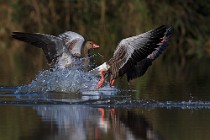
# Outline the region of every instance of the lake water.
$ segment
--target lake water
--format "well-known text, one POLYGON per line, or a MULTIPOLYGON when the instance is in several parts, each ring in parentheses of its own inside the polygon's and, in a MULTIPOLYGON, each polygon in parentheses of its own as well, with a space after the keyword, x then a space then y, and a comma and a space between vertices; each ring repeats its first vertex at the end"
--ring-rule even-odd
MULTIPOLYGON (((203 64, 199 67, 195 67, 196 65, 192 64, 185 70, 176 72, 173 68, 162 67, 159 61, 141 78, 131 81, 128 85, 125 78, 119 79, 114 88, 110 88, 107 84, 100 91, 94 89, 98 79, 90 78, 88 74, 75 71, 72 73, 68 71, 56 72, 52 73, 48 71, 37 72, 38 74, 33 81, 21 86, 5 86, 5 77, 1 79, 0 96, 0 140, 22 140, 26 139, 35 140, 48 140, 57 139, 82 140, 86 139, 119 140, 147 139, 168 140, 208 140, 210 136, 209 129, 210 131, 210 102, 209 89, 210 77, 208 73, 208 66, 203 64), (82 91, 77 89, 82 87, 82 91)), ((9 74, 7 77, 12 78, 9 74)))

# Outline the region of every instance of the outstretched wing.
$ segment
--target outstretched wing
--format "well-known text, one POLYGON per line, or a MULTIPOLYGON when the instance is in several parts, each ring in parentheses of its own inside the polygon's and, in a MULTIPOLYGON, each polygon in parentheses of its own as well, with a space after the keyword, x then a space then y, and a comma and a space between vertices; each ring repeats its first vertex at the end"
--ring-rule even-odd
POLYGON ((164 43, 166 42, 165 38, 168 33, 169 30, 172 30, 172 27, 168 27, 164 25, 149 31, 145 33, 135 36, 124 39, 120 42, 117 48, 114 53, 113 57, 107 62, 110 66, 111 79, 115 79, 119 76, 123 76, 126 73, 134 66, 139 62, 144 59, 149 55, 152 54, 153 51, 164 43))
POLYGON ((81 56, 81 52, 82 46, 85 40, 80 34, 70 31, 68 31, 66 32, 61 34, 57 37, 60 37, 65 43, 66 48, 67 48, 72 55, 81 56))
POLYGON ((57 57, 59 57, 65 50, 63 46, 64 44, 63 40, 61 38, 51 35, 46 34, 42 34, 36 33, 37 34, 29 33, 17 32, 13 32, 12 37, 18 40, 26 42, 30 44, 39 48, 42 48, 47 59, 48 63, 48 64, 52 65, 57 61, 57 57))
POLYGON ((127 74, 127 81, 129 81, 136 78, 141 76, 145 74, 145 73, 149 67, 150 66, 152 65, 152 60, 147 58, 143 59, 142 61, 138 62, 137 63, 137 64, 130 69, 129 70, 126 74, 127 74))
POLYGON ((139 62, 137 62, 137 64, 131 68, 129 70, 126 74, 127 74, 127 80, 129 81, 138 77, 142 76, 152 64, 153 61, 160 56, 163 52, 168 46, 168 41, 172 35, 173 30, 172 28, 168 28, 168 29, 164 37, 163 38, 162 42, 161 40, 162 45, 161 45, 157 48, 150 54, 144 59, 139 62))

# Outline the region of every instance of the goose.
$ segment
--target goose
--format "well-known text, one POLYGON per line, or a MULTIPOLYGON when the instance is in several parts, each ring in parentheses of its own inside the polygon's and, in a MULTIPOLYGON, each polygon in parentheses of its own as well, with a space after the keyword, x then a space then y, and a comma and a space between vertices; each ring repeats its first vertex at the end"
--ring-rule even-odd
POLYGON ((30 44, 39 48, 42 48, 47 60, 48 64, 52 67, 57 66, 60 68, 65 68, 71 66, 73 62, 74 61, 73 56, 78 57, 88 57, 89 51, 91 49, 99 48, 100 46, 96 44, 93 43, 93 41, 85 41, 84 37, 77 33, 71 31, 67 31, 57 36, 47 34, 35 33, 15 32, 12 33, 12 38, 29 43, 30 44))
POLYGON ((126 73, 127 77, 127 81, 129 81, 138 77, 142 76, 147 70, 149 66, 151 66, 153 61, 167 48, 169 39, 170 39, 173 33, 173 27, 164 25, 161 26, 144 33, 121 40, 116 49, 114 52, 113 57, 101 65, 90 71, 89 72, 96 75, 100 75, 100 79, 98 83, 96 89, 100 88, 103 84, 105 80, 105 75, 109 75, 110 77, 110 82, 109 80, 110 87, 114 85, 116 79, 125 75, 126 73))

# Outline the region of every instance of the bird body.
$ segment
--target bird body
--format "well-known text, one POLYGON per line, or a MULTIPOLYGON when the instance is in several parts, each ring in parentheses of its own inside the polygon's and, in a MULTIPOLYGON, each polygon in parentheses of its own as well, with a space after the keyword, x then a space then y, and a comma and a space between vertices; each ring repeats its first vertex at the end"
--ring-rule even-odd
MULTIPOLYGON (((78 57, 82 57, 82 50, 87 50, 96 48, 100 47, 91 41, 85 41, 85 39, 79 34, 71 31, 67 31, 57 36, 46 34, 34 33, 14 32, 13 31, 12 37, 18 40, 26 42, 30 44, 39 48, 42 48, 47 60, 48 64, 52 67, 58 66, 58 67, 62 68, 69 67, 74 62, 73 57, 74 56, 78 57)), ((88 50, 84 52, 88 53, 88 50)), ((86 56, 89 54, 83 54, 86 56)))
POLYGON ((157 57, 165 50, 168 45, 168 42, 173 32, 173 28, 163 25, 155 29, 149 31, 145 33, 134 36, 121 40, 116 49, 114 52, 113 57, 109 60, 98 67, 90 71, 90 73, 95 73, 100 74, 101 78, 97 86, 97 88, 99 88, 103 85, 104 81, 104 75, 106 74, 110 75, 110 85, 112 86, 117 78, 127 74, 127 79, 128 81, 141 76, 145 73, 148 68, 157 57))

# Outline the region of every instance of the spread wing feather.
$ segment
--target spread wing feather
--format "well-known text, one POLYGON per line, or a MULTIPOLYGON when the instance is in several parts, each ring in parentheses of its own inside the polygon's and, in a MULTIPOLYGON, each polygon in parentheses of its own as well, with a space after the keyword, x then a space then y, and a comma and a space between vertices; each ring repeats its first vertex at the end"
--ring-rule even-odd
POLYGON ((114 53, 113 57, 107 62, 110 66, 111 79, 115 79, 120 76, 122 76, 127 72, 134 66, 139 62, 144 59, 150 54, 157 48, 161 45, 161 42, 166 33, 168 29, 168 27, 164 25, 149 31, 145 33, 135 36, 124 39, 120 42, 117 48, 114 53))
POLYGON ((30 44, 39 48, 42 48, 47 59, 49 65, 53 65, 57 62, 57 58, 61 56, 64 52, 67 53, 76 54, 74 53, 81 54, 81 50, 83 42, 84 42, 84 38, 80 35, 74 32, 68 31, 66 32, 61 34, 57 36, 50 35, 46 34, 35 33, 14 32, 13 31, 12 38, 26 42, 30 44))
POLYGON ((60 37, 64 42, 66 47, 71 53, 72 54, 76 54, 74 53, 81 54, 81 52, 82 46, 85 40, 80 34, 70 31, 66 31, 68 32, 65 32, 59 35, 58 37, 60 37))
POLYGON ((145 73, 149 67, 150 66, 152 65, 152 60, 148 58, 144 58, 146 59, 141 60, 143 61, 137 62, 137 64, 130 69, 129 70, 126 74, 127 74, 127 81, 129 81, 133 79, 141 76, 145 74, 145 73))
POLYGON ((62 49, 66 47, 63 47, 64 44, 62 39, 58 37, 52 35, 44 34, 34 33, 36 34, 31 33, 15 32, 13 32, 12 37, 18 40, 26 42, 30 44, 39 48, 42 48, 49 64, 52 64, 56 62, 57 61, 57 57, 62 54, 64 50, 62 49))
POLYGON ((144 59, 139 62, 137 62, 137 64, 130 68, 128 72, 126 73, 127 75, 127 80, 129 81, 135 78, 142 76, 152 64, 152 62, 162 54, 165 49, 166 51, 166 49, 168 45, 168 41, 172 35, 173 31, 173 29, 172 28, 168 28, 165 34, 163 39, 165 40, 160 43, 159 42, 159 47, 157 48, 150 54, 144 59))

